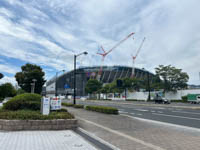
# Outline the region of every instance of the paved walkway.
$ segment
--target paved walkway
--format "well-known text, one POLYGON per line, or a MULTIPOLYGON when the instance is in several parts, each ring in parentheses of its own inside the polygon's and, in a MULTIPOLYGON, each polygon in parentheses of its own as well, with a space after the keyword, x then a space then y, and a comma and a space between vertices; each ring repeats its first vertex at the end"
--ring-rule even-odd
POLYGON ((136 119, 120 115, 107 115, 99 113, 88 111, 81 109, 67 108, 70 112, 74 114, 79 121, 80 126, 87 131, 112 144, 120 149, 125 150, 199 150, 200 146, 200 132, 193 132, 188 130, 184 130, 161 125, 153 124, 148 122, 140 121, 136 119))
POLYGON ((64 130, 62 131, 26 131, 8 132, 4 132, 0 131, 0 150, 95 150, 97 149, 88 143, 81 137, 72 131, 70 130, 64 130))

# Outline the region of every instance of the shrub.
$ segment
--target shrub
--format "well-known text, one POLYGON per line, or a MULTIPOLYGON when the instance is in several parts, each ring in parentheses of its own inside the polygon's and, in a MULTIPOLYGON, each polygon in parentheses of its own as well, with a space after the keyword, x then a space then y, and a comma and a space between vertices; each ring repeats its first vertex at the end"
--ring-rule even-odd
POLYGON ((71 103, 62 103, 63 106, 69 107, 80 108, 84 108, 84 105, 76 104, 75 105, 71 103))
POLYGON ((67 109, 63 109, 63 108, 59 110, 53 110, 50 112, 68 112, 67 109))
POLYGON ((62 103, 63 106, 69 107, 73 107, 75 105, 71 103, 62 103))
POLYGON ((116 108, 111 107, 99 106, 86 106, 85 109, 88 110, 94 111, 102 113, 111 114, 118 114, 118 109, 116 108))
POLYGON ((76 108, 84 108, 84 105, 77 104, 72 107, 76 108))
POLYGON ((39 110, 41 105, 41 99, 42 97, 38 94, 24 93, 26 94, 21 94, 16 96, 12 98, 4 104, 3 105, 3 109, 12 110, 28 109, 33 110, 39 110))
POLYGON ((182 100, 183 102, 187 102, 188 98, 187 100, 187 96, 182 96, 182 100))
POLYGON ((74 117, 73 115, 67 112, 52 112, 48 115, 42 115, 40 112, 40 111, 21 110, 16 111, 0 110, 0 119, 6 119, 13 120, 17 119, 22 120, 44 120, 51 119, 49 120, 56 119, 73 119, 74 117))

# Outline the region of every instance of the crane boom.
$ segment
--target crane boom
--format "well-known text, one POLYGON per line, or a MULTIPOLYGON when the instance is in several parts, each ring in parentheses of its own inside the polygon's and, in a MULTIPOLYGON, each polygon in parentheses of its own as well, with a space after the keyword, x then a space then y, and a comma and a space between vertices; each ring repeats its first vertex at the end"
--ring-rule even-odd
POLYGON ((137 51, 135 57, 134 55, 133 59, 136 59, 141 49, 146 38, 144 36, 144 38, 140 46, 137 51))
POLYGON ((102 64, 99 71, 97 78, 100 82, 101 73, 102 75, 102 70, 104 59, 107 55, 121 44, 133 35, 135 33, 130 33, 128 36, 119 42, 113 47, 108 51, 106 52, 103 47, 102 45, 101 48, 103 52, 104 53, 97 53, 97 54, 102 56, 102 64))
POLYGON ((109 53, 116 48, 130 37, 135 33, 130 33, 126 38, 122 40, 118 43, 112 48, 106 53, 108 54, 109 53))

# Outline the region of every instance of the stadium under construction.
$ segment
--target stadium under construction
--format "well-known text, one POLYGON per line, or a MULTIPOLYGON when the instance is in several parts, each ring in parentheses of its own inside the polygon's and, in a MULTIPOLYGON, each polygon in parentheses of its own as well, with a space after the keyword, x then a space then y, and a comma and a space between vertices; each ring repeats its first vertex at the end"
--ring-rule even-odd
MULTIPOLYGON (((67 72, 57 77, 55 77, 50 80, 46 83, 46 94, 55 94, 56 84, 57 83, 57 94, 60 95, 72 95, 73 93, 73 86, 74 70, 67 72)), ((87 94, 85 91, 85 87, 89 79, 97 79, 97 76, 99 71, 101 67, 99 66, 96 66, 92 67, 82 67, 77 69, 76 72, 76 90, 77 96, 86 96, 87 94)), ((126 78, 126 77, 130 78, 132 75, 132 67, 124 66, 103 66, 101 72, 100 80, 103 84, 110 83, 116 80, 117 79, 126 78)), ((144 78, 148 74, 153 77, 153 74, 143 69, 135 68, 134 72, 134 77, 137 78, 144 78)))

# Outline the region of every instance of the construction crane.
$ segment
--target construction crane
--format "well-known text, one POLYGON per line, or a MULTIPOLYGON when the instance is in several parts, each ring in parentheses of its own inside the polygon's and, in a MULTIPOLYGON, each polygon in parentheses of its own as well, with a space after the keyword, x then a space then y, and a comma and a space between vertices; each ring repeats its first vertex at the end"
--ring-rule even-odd
POLYGON ((146 38, 144 37, 137 51, 135 56, 131 55, 132 57, 133 62, 132 71, 131 77, 133 78, 135 75, 135 62, 138 55, 141 50, 142 47, 146 38))
POLYGON ((100 78, 102 73, 102 69, 105 57, 112 51, 115 49, 121 44, 133 35, 135 33, 130 33, 129 35, 118 43, 108 51, 106 52, 103 47, 103 46, 100 47, 103 52, 104 53, 97 53, 97 54, 102 56, 102 63, 99 71, 97 76, 97 80, 100 81, 100 78))

